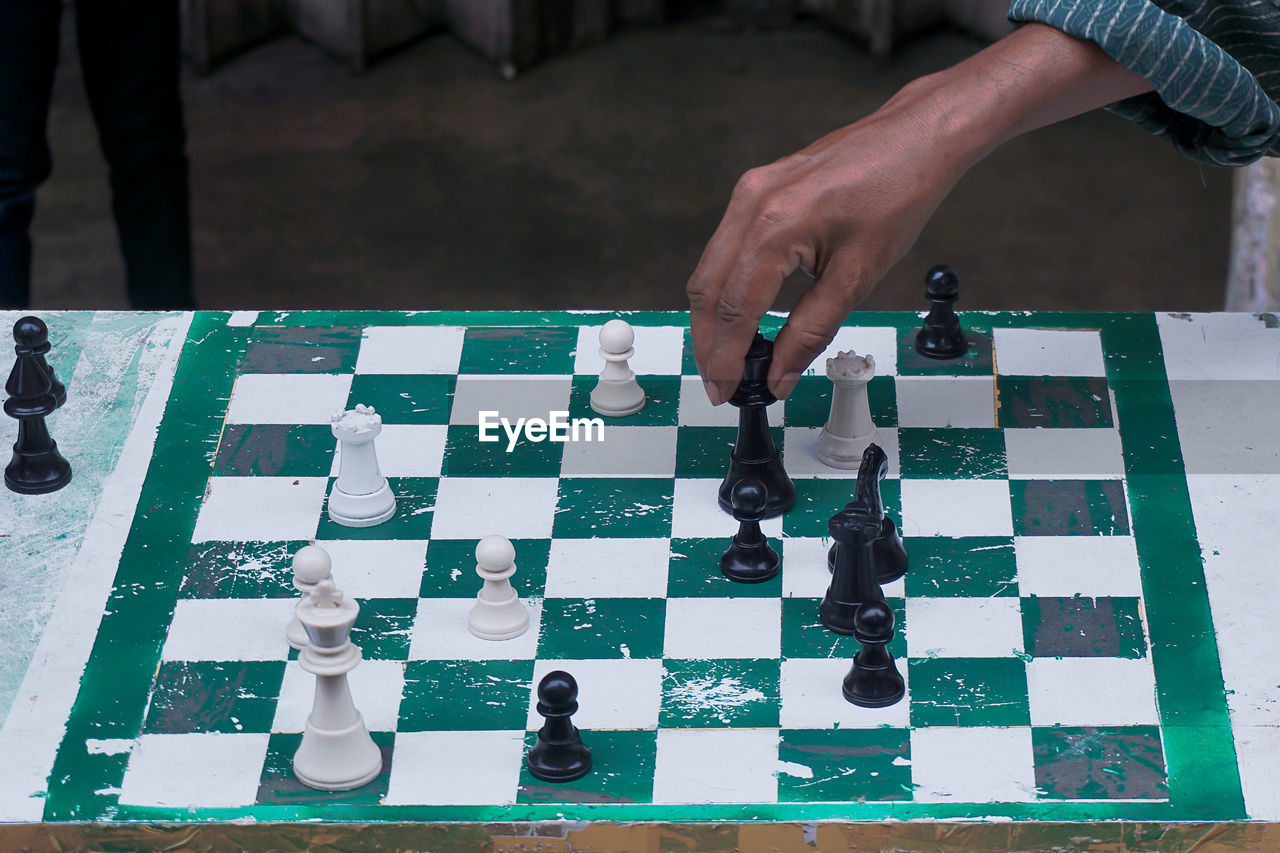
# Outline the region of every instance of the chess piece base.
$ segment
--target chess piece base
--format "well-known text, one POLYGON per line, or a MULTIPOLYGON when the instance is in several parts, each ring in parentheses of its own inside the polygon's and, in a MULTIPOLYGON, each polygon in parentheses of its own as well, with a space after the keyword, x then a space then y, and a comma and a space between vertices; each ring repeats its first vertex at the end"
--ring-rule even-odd
POLYGON ((817 446, 817 453, 819 460, 830 467, 854 470, 860 467, 863 454, 871 443, 879 443, 878 431, 873 431, 865 436, 849 438, 834 435, 824 427, 820 434, 817 446))
POLYGON ((395 497, 386 480, 376 492, 364 495, 352 495, 341 491, 335 486, 329 497, 328 512, 330 519, 336 523, 348 527, 371 527, 382 523, 394 516, 396 508, 395 497))
POLYGON ((961 329, 947 330, 930 328, 927 324, 917 334, 915 342, 915 349, 921 355, 928 358, 938 360, 952 360, 960 358, 968 352, 969 344, 961 329))
POLYGON ((498 641, 516 638, 525 633, 529 625, 529 614, 514 592, 509 598, 499 602, 494 602, 478 597, 468 616, 468 628, 473 635, 481 639, 498 641))
POLYGON ((861 707, 875 708, 891 706, 901 700, 905 694, 905 683, 892 658, 888 657, 887 665, 865 665, 863 652, 859 652, 855 657, 853 665, 842 684, 842 694, 847 701, 861 707))
POLYGON ((562 783, 584 777, 591 770, 592 762, 590 750, 579 740, 563 743, 556 743, 545 741, 539 738, 529 753, 527 763, 531 775, 543 781, 562 783))
POLYGON ((741 546, 734 543, 721 557, 720 565, 722 574, 730 580, 741 583, 759 583, 767 581, 776 576, 780 567, 780 558, 776 551, 766 543, 759 546, 741 546))
POLYGON ((591 393, 589 403, 592 410, 602 415, 610 417, 619 417, 633 414, 642 410, 646 402, 645 392, 634 378, 623 380, 601 379, 591 393))
POLYGON ((13 456, 5 470, 5 484, 11 491, 22 494, 44 494, 59 490, 70 482, 72 475, 70 463, 58 452, 56 442, 52 442, 49 450, 36 453, 24 453, 16 449, 13 456))
POLYGON ((382 769, 382 753, 370 737, 362 717, 357 713, 357 719, 352 725, 340 730, 323 730, 313 727, 309 719, 300 745, 293 759, 293 771, 298 780, 309 787, 327 791, 346 791, 363 786, 378 776, 382 769))

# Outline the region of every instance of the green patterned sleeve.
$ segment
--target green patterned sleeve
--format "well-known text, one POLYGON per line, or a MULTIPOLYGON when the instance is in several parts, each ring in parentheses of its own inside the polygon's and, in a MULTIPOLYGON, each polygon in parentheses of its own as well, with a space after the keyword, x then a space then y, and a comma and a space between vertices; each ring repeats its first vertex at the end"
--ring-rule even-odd
POLYGON ((1114 59, 1152 83, 1156 91, 1110 105, 1108 109, 1169 140, 1179 151, 1196 160, 1220 165, 1241 166, 1264 156, 1280 156, 1280 0, 1094 0, 1011 0, 1008 16, 1014 23, 1041 22, 1076 37, 1095 42, 1114 59))

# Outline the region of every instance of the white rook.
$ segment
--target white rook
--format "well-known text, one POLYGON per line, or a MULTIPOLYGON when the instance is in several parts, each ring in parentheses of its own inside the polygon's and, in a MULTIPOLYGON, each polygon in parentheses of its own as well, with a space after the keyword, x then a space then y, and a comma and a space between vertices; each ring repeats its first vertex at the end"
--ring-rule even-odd
POLYGON ((349 634, 359 612, 358 604, 335 589, 331 580, 321 580, 298 607, 298 616, 308 635, 308 644, 299 654, 301 668, 317 677, 313 708, 307 720, 302 740, 292 762, 295 775, 304 785, 321 790, 336 791, 353 789, 372 781, 382 769, 381 752, 372 739, 352 699, 347 675, 362 659, 361 650, 350 641, 349 634))
POLYGON ((844 469, 859 469, 863 453, 872 442, 878 443, 878 432, 871 417, 867 387, 875 372, 875 362, 871 355, 859 356, 852 349, 827 360, 827 374, 833 383, 832 401, 828 420, 821 433, 817 446, 818 458, 828 466, 844 469))
POLYGON ((394 495, 379 468, 374 442, 382 429, 382 419, 371 406, 357 405, 354 410, 336 413, 331 417, 331 431, 340 443, 339 474, 329 497, 328 514, 335 523, 350 527, 365 527, 377 525, 391 518, 395 512, 396 503, 394 495))

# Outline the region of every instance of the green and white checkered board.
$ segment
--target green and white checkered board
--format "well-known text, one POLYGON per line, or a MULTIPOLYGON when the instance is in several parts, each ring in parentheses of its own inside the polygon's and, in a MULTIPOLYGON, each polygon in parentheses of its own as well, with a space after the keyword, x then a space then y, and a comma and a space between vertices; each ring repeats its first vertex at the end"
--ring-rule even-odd
MULTIPOLYGON (((168 544, 181 565, 158 568, 170 590, 133 607, 142 690, 120 699, 95 730, 106 788, 52 797, 51 813, 74 817, 444 819, 719 819, 949 815, 1078 816, 1169 815, 1171 779, 1139 555, 1140 536, 1161 536, 1160 529, 1134 530, 1119 416, 1099 328, 1041 328, 973 314, 972 352, 957 363, 927 362, 912 351, 912 315, 879 315, 883 323, 843 328, 831 348, 875 355, 871 408, 891 463, 882 494, 911 554, 909 575, 884 589, 897 614, 898 635, 890 647, 907 682, 907 698, 889 709, 860 709, 841 698, 841 682, 858 644, 821 628, 817 605, 828 584, 826 519, 851 499, 855 472, 827 468, 814 451, 829 406, 830 382, 818 372, 768 414, 799 496, 794 509, 763 527, 782 556, 782 574, 764 585, 736 585, 719 576, 718 557, 737 525, 715 503, 735 433, 736 409, 710 407, 695 369, 683 314, 637 317, 634 367, 650 399, 640 414, 606 421, 603 442, 478 442, 478 415, 594 417, 585 403, 602 363, 595 350, 603 316, 561 316, 559 326, 510 313, 505 324, 465 326, 432 316, 331 315, 218 332, 240 336, 219 362, 234 386, 192 425, 172 402, 155 453, 162 458, 169 421, 203 449, 203 474, 189 478, 195 515, 168 544), (383 775, 353 793, 315 793, 295 782, 289 765, 310 707, 314 678, 301 671, 283 633, 297 598, 291 583, 290 554, 312 540, 333 554, 335 582, 362 607, 353 635, 365 659, 350 676, 354 698, 385 757, 383 775), (395 518, 375 528, 347 529, 329 521, 324 502, 338 469, 329 415, 359 403, 375 407, 385 421, 376 452, 399 500, 395 518), (562 786, 529 777, 522 760, 538 726, 533 686, 551 669, 568 669, 580 683, 578 724, 596 762, 588 777, 562 786), (466 630, 466 617, 478 588, 474 544, 490 533, 510 537, 518 555, 514 582, 532 617, 528 633, 508 642, 479 641, 466 630)), ((112 601, 130 603, 139 582, 122 569, 112 601)), ((200 394, 197 354, 174 396, 200 394)), ((90 671, 114 654, 101 638, 90 671)), ((74 725, 62 750, 85 751, 74 725)))

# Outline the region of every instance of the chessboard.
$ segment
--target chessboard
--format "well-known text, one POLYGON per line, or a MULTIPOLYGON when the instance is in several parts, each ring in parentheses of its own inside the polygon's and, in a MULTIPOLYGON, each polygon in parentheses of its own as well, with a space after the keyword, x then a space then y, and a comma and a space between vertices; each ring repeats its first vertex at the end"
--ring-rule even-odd
MULTIPOLYGON (((755 586, 726 581, 717 563, 737 525, 716 503, 735 435, 736 409, 710 406, 694 365, 684 313, 281 312, 253 315, 200 312, 193 317, 113 584, 43 796, 45 821, 879 820, 883 819, 1148 820, 1237 819, 1245 816, 1223 681, 1155 319, 1148 315, 962 313, 972 347, 961 360, 929 361, 912 349, 918 314, 859 312, 830 347, 875 356, 869 403, 891 466, 881 494, 911 557, 907 576, 883 588, 899 628, 890 648, 907 683, 907 698, 886 709, 857 708, 840 695, 858 641, 823 629, 817 608, 827 586, 828 518, 852 499, 855 472, 826 467, 814 453, 832 394, 820 360, 786 400, 768 408, 771 428, 798 495, 793 510, 762 525, 783 560, 780 576, 755 586), (352 695, 384 757, 382 774, 364 787, 338 794, 307 789, 290 772, 315 686, 284 636, 297 600, 290 556, 313 541, 332 554, 334 582, 361 606, 352 637, 364 656, 350 677, 352 695), (593 418, 587 399, 601 368, 597 332, 614 315, 635 328, 634 368, 649 400, 638 414, 605 420, 603 441, 478 441, 481 416, 593 418), (399 501, 393 519, 369 529, 333 524, 324 505, 338 469, 329 416, 362 403, 383 417, 377 458, 399 501), (542 721, 534 708, 537 681, 556 668, 572 672, 581 688, 575 721, 595 760, 588 776, 557 786, 530 777, 523 759, 542 721), (513 641, 484 641, 469 634, 465 618, 479 588, 474 547, 493 533, 509 538, 517 551, 514 584, 531 615, 531 630, 513 641)), ((761 328, 771 336, 784 319, 767 315, 761 328)))

